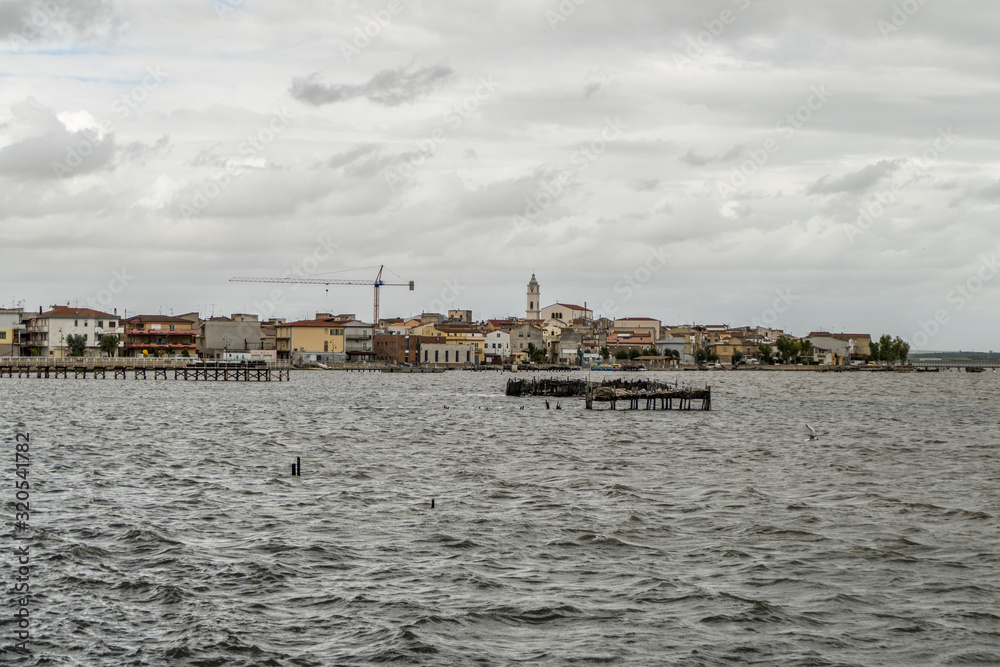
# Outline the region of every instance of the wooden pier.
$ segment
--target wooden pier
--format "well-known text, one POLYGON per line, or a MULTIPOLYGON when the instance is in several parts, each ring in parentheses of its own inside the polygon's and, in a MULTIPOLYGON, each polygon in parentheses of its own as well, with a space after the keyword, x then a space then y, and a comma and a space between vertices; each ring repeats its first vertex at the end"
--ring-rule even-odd
POLYGON ((107 379, 111 371, 111 379, 164 379, 199 381, 264 382, 290 380, 290 366, 286 363, 256 363, 153 359, 109 358, 50 359, 35 357, 11 357, 0 359, 0 377, 43 378, 107 379))
POLYGON ((627 405, 626 409, 667 410, 711 410, 711 388, 707 386, 702 389, 685 388, 667 383, 642 380, 631 381, 618 379, 595 382, 584 380, 563 380, 551 378, 536 378, 528 380, 507 380, 506 396, 584 397, 586 409, 592 410, 595 403, 606 403, 611 410, 618 409, 618 404, 627 405))
POLYGON ((706 411, 711 411, 711 388, 707 386, 703 389, 695 389, 669 388, 649 390, 630 391, 608 387, 598 387, 585 397, 585 408, 592 411, 594 402, 606 402, 611 410, 617 409, 617 403, 627 403, 627 409, 634 410, 644 409, 649 410, 676 410, 689 411, 695 409, 706 411))

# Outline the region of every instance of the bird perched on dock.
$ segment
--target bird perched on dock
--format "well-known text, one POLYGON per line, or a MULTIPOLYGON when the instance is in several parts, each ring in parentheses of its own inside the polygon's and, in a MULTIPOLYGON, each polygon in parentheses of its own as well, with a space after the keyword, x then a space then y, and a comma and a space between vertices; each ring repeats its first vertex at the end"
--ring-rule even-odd
POLYGON ((810 441, 818 439, 817 433, 816 432, 810 425, 806 424, 808 431, 809 429, 809 434, 807 440, 805 441, 810 441))

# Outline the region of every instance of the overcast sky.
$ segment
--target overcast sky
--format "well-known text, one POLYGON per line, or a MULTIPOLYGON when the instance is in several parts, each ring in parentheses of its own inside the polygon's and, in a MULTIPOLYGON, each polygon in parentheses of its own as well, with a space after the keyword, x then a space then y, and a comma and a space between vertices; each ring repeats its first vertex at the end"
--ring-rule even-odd
POLYGON ((813 330, 901 335, 919 349, 998 349, 1000 156, 1000 12, 987 0, 699 0, 549 0, 209 1, 0 0, 0 305, 33 308, 66 302, 134 313, 251 312, 300 319, 320 311, 371 316, 371 288, 229 283, 234 275, 372 279, 382 263, 391 282, 415 281, 418 289, 383 288, 382 316, 462 307, 478 318, 524 315, 526 282, 536 273, 544 304, 586 302, 598 315, 655 317, 669 323, 771 324, 801 336, 813 330))

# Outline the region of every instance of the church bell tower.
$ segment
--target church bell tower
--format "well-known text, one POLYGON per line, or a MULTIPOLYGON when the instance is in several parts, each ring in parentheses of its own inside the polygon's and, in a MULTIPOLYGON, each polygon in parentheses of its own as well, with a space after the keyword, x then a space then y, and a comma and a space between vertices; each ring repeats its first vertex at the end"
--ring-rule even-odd
POLYGON ((526 320, 540 320, 540 287, 533 273, 527 287, 527 299, 526 320))

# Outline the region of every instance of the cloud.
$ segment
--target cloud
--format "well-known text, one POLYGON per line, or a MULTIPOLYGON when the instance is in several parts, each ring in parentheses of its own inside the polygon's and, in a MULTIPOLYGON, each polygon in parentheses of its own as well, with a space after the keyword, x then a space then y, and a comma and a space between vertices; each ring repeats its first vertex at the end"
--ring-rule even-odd
POLYGON ((686 153, 679 158, 681 162, 694 167, 702 167, 714 163, 722 162, 723 163, 732 161, 743 155, 746 148, 746 143, 741 143, 730 148, 721 155, 702 155, 696 152, 694 148, 690 148, 686 153))
POLYGON ((808 187, 806 191, 806 195, 820 195, 841 193, 864 194, 883 179, 891 175, 899 169, 901 165, 900 160, 883 160, 873 164, 869 165, 857 171, 849 173, 838 179, 831 180, 828 174, 823 176, 808 187))
POLYGON ((390 107, 413 102, 429 94, 454 75, 452 68, 442 65, 433 66, 389 69, 383 70, 374 75, 366 84, 359 85, 324 83, 317 72, 307 77, 294 79, 289 92, 296 99, 315 106, 343 102, 363 97, 376 104, 390 107))
POLYGON ((98 127, 83 127, 72 132, 66 125, 87 124, 88 117, 96 125, 91 116, 85 112, 64 114, 65 122, 33 98, 11 105, 13 119, 5 124, 5 129, 16 139, 0 150, 0 175, 19 180, 50 180, 70 178, 105 170, 113 170, 124 164, 142 162, 149 157, 163 154, 169 150, 170 142, 168 136, 162 136, 152 145, 134 142, 119 146, 113 133, 103 134, 98 127))
POLYGON ((121 26, 121 20, 117 17, 111 0, 73 0, 69 2, 52 0, 4 0, 0 5, 0 37, 11 39, 15 44, 43 42, 49 40, 70 39, 81 42, 94 41, 114 36, 121 26))

